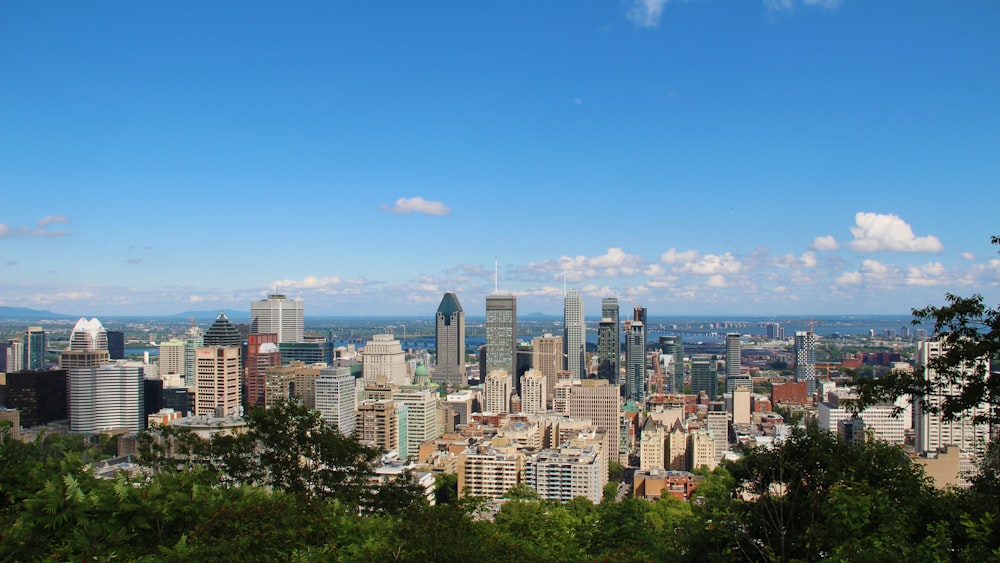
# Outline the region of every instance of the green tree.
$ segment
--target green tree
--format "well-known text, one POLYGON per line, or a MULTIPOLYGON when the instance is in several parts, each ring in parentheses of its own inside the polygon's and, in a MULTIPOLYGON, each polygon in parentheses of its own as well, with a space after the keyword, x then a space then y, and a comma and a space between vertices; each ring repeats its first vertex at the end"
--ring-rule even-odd
MULTIPOLYGON (((945 306, 928 306, 913 310, 913 324, 933 323, 933 339, 944 342, 944 353, 929 360, 927 366, 921 366, 911 372, 897 370, 879 378, 858 378, 855 382, 860 390, 860 406, 893 400, 902 396, 921 397, 941 393, 945 399, 938 404, 929 402, 925 407, 931 412, 938 412, 948 419, 958 418, 971 407, 985 403, 989 408, 983 409, 978 421, 1000 423, 1000 377, 989 377, 991 362, 1000 358, 1000 309, 988 306, 980 294, 964 297, 947 293, 945 306), (958 393, 942 391, 958 388, 958 393)), ((992 236, 991 243, 1000 246, 1000 237, 992 236)))

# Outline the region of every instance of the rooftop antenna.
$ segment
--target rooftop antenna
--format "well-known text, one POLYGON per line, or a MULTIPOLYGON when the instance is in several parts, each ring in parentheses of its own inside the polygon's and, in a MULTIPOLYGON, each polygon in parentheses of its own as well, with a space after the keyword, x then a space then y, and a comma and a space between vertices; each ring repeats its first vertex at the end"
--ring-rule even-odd
POLYGON ((494 275, 495 283, 495 287, 494 294, 499 294, 498 283, 498 259, 499 258, 495 257, 495 277, 494 275))

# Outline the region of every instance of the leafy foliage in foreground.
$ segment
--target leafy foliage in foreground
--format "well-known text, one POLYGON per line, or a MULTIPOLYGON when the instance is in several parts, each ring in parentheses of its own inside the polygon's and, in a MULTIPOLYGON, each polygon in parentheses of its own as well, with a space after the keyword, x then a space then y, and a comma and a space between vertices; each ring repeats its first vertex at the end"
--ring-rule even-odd
MULTIPOLYGON (((563 505, 516 493, 489 520, 481 516, 489 510, 481 502, 443 492, 438 506, 428 506, 419 495, 399 494, 393 510, 373 510, 368 495, 340 494, 283 477, 289 487, 235 482, 206 460, 166 470, 144 480, 98 480, 86 469, 75 452, 39 443, 22 444, 6 437, 0 445, 0 461, 17 463, 19 471, 0 471, 0 492, 7 501, 0 515, 0 561, 120 560, 125 561, 436 561, 486 560, 505 561, 800 561, 826 559, 837 561, 891 560, 982 561, 1000 557, 1000 527, 996 472, 984 472, 969 491, 938 491, 929 486, 922 474, 898 449, 878 442, 854 448, 813 427, 796 430, 787 441, 771 449, 751 449, 743 460, 707 474, 692 503, 667 498, 654 504, 632 498, 595 504, 581 497, 563 505)), ((443 478, 441 491, 450 491, 452 484, 443 478)))

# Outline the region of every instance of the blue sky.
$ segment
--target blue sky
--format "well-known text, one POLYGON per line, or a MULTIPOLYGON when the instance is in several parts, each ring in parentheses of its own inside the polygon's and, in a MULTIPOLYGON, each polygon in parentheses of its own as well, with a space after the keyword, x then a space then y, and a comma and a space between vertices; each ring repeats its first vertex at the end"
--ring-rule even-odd
POLYGON ((306 314, 431 314, 445 291, 455 291, 468 314, 481 315, 498 266, 500 290, 517 293, 519 312, 561 312, 564 285, 582 291, 588 316, 598 314, 600 297, 617 295, 625 308, 641 303, 654 315, 782 315, 907 313, 913 307, 941 303, 946 292, 1000 300, 1000 258, 988 238, 1000 233, 1000 5, 993 1, 756 0, 501 2, 50 2, 35 0, 0 3, 0 303, 81 315, 164 314, 190 310, 243 309, 275 288, 305 302, 306 314))

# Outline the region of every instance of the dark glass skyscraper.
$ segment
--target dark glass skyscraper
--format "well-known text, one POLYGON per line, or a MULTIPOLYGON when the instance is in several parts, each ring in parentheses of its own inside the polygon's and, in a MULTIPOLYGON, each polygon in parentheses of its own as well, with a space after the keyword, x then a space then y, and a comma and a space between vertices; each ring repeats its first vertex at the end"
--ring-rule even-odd
POLYGON ((517 337, 516 316, 516 297, 512 295, 488 295, 486 299, 486 364, 487 372, 479 375, 483 382, 492 371, 503 370, 513 377, 516 372, 516 366, 515 362, 517 337))
POLYGON ((124 351, 125 347, 124 332, 120 331, 106 331, 109 356, 110 360, 124 359, 125 355, 124 351))
POLYGON ((465 315, 455 293, 447 292, 443 297, 436 314, 435 344, 436 348, 436 365, 433 375, 433 380, 438 383, 457 387, 467 385, 467 379, 465 365, 466 358, 465 343, 465 315))
POLYGON ((224 312, 220 312, 213 323, 203 335, 203 342, 205 347, 209 346, 213 347, 222 346, 241 346, 243 341, 242 337, 235 325, 230 321, 224 312))
POLYGON ((684 350, 682 336, 664 335, 659 337, 658 344, 660 349, 663 354, 672 355, 673 359, 673 376, 670 382, 670 391, 676 394, 680 394, 684 393, 684 350))

